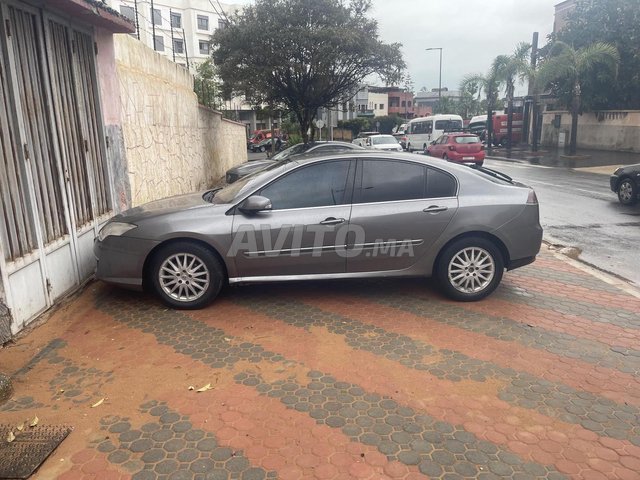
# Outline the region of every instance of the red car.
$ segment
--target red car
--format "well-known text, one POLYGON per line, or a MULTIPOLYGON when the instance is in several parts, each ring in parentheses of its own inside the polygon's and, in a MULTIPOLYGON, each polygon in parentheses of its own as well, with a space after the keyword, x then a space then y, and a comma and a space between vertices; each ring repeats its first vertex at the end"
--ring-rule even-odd
POLYGON ((445 133, 429 145, 425 154, 435 157, 442 158, 449 161, 464 163, 475 163, 479 165, 483 164, 485 157, 484 146, 477 135, 465 133, 445 133))

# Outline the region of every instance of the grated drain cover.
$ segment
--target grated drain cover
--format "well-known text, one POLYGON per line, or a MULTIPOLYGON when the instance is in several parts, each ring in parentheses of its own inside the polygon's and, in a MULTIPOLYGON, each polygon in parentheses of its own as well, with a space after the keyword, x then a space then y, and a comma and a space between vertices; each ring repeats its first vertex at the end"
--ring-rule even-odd
POLYGON ((72 428, 68 426, 55 426, 39 425, 35 427, 28 427, 22 432, 17 432, 13 425, 0 425, 0 479, 27 479, 47 458, 67 436, 71 432, 72 428), (9 443, 6 439, 11 429, 16 437, 14 441, 9 443))

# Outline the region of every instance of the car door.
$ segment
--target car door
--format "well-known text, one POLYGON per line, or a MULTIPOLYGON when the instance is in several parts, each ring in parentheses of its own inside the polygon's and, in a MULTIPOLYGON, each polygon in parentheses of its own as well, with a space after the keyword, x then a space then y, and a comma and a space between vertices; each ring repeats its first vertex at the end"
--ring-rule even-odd
POLYGON ((458 209, 457 186, 455 178, 447 172, 415 162, 382 158, 357 160, 356 181, 349 229, 352 233, 348 243, 347 272, 404 270, 411 267, 426 254, 450 222, 458 209))
POLYGON ((303 165, 284 174, 253 194, 271 199, 272 209, 248 216, 236 208, 233 225, 233 240, 230 254, 234 257, 239 277, 269 277, 344 273, 346 269, 345 249, 348 223, 350 217, 355 165, 355 160, 343 159, 339 160, 327 160, 303 165))

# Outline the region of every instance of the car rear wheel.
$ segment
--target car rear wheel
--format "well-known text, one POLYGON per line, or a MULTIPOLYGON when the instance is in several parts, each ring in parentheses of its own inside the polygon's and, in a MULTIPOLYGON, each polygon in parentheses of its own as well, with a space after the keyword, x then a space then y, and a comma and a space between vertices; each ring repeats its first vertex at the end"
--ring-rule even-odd
POLYGON ((476 301, 485 298, 496 289, 502 278, 504 267, 504 261, 500 252, 493 242, 479 237, 467 237, 454 242, 443 251, 436 266, 438 279, 446 295, 454 300, 463 301, 476 301))
POLYGON ((164 303, 174 308, 183 309, 197 309, 205 307, 217 296, 222 287, 225 276, 221 263, 215 255, 205 247, 196 243, 187 241, 180 241, 161 248, 154 257, 151 272, 154 290, 164 303))
POLYGON ((637 202, 638 192, 638 187, 630 178, 626 178, 621 181, 617 192, 620 203, 624 205, 632 205, 637 202))

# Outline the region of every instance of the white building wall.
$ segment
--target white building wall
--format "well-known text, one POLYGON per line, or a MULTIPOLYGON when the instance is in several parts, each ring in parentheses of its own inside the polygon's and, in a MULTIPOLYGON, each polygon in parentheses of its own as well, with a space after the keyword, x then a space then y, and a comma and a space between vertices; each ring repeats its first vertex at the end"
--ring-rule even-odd
POLYGON ((377 93, 369 92, 368 98, 369 106, 368 110, 373 110, 375 117, 386 116, 388 115, 388 93, 377 93))
MULTIPOLYGON (((175 62, 187 66, 187 56, 190 70, 194 70, 196 65, 207 60, 210 56, 206 48, 201 48, 209 45, 212 34, 219 27, 219 23, 224 20, 220 15, 221 11, 217 1, 201 0, 153 0, 153 8, 160 11, 160 17, 161 24, 155 26, 156 37, 162 37, 164 45, 164 50, 158 52, 173 60, 174 50, 172 43, 172 29, 174 39, 183 41, 183 52, 175 51, 175 62), (181 18, 181 27, 171 29, 171 13, 179 14, 181 18), (208 29, 202 29, 198 24, 198 15, 208 18, 208 29)), ((151 0, 107 0, 107 4, 118 12, 123 13, 127 8, 135 10, 137 4, 140 40, 146 45, 153 48, 153 29, 151 7, 151 0)), ((243 7, 239 5, 220 3, 223 11, 229 15, 243 7)))

